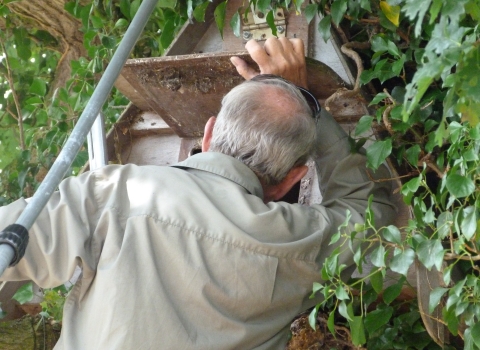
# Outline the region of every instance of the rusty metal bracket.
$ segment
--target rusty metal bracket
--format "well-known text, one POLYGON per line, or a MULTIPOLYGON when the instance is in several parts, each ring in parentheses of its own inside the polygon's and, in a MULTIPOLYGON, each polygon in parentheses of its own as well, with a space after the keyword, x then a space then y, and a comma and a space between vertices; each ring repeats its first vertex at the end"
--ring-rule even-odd
MULTIPOLYGON (((242 31, 243 31, 242 35, 244 40, 247 41, 251 39, 254 39, 258 41, 262 41, 274 36, 271 29, 266 20, 266 16, 264 13, 254 9, 252 4, 251 11, 248 12, 246 19, 245 17, 243 21, 242 31)), ((274 11, 274 24, 277 29, 277 37, 285 37, 287 28, 285 17, 283 9, 279 8, 274 11)))

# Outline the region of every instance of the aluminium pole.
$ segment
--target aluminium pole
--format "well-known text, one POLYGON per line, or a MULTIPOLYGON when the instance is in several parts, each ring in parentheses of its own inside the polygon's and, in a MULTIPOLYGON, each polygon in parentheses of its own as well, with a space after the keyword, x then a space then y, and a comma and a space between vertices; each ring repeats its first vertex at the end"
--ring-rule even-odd
POLYGON ((13 266, 23 257, 28 241, 28 231, 60 183, 76 156, 102 107, 129 55, 155 7, 157 0, 144 0, 138 10, 116 51, 70 136, 49 172, 15 223, 9 226, 0 232, 0 277, 8 266, 13 266))

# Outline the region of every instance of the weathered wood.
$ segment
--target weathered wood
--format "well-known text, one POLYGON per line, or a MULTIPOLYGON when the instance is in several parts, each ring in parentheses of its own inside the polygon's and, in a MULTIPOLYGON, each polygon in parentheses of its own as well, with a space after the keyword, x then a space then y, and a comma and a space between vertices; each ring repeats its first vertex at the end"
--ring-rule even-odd
MULTIPOLYGON (((208 118, 217 114, 222 97, 235 86, 243 81, 229 60, 232 55, 238 55, 254 66, 254 61, 242 50, 241 52, 199 54, 153 58, 129 60, 122 71, 123 77, 127 80, 149 105, 180 137, 199 137, 203 135, 203 129, 208 118)), ((326 98, 345 85, 342 79, 326 65, 312 59, 307 59, 308 83, 311 90, 317 98, 322 99, 326 98)), ((357 105, 353 113, 349 112, 348 117, 359 117, 366 113, 362 104, 359 111, 357 105)), ((130 96, 132 90, 121 91, 131 100, 135 100, 136 96, 130 96)), ((342 106, 341 111, 349 111, 342 106)))

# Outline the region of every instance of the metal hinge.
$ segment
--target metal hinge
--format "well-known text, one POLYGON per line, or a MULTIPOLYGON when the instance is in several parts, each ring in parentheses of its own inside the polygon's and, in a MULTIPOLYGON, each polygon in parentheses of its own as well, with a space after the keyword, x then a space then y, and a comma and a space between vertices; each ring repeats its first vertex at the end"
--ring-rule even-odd
MULTIPOLYGON (((269 38, 274 36, 271 29, 268 24, 266 20, 266 15, 259 11, 255 11, 252 7, 252 10, 248 12, 247 18, 244 20, 242 28, 243 32, 243 39, 246 41, 253 39, 260 41, 265 40, 269 38)), ((286 22, 283 10, 282 8, 274 10, 274 24, 277 29, 277 37, 285 37, 286 33, 286 22)))

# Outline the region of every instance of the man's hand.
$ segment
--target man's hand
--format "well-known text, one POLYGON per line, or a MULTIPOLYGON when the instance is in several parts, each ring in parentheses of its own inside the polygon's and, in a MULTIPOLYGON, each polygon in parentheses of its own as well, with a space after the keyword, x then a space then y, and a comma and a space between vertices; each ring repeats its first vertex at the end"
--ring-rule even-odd
POLYGON ((259 74, 273 74, 278 75, 288 80, 301 87, 307 88, 307 76, 303 41, 301 39, 273 38, 268 38, 263 47, 253 39, 247 42, 246 48, 252 58, 259 66, 260 72, 256 71, 240 58, 235 56, 231 57, 231 61, 235 66, 239 74, 247 80, 249 80, 259 74))

